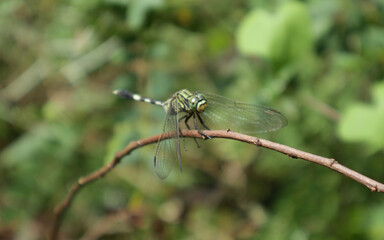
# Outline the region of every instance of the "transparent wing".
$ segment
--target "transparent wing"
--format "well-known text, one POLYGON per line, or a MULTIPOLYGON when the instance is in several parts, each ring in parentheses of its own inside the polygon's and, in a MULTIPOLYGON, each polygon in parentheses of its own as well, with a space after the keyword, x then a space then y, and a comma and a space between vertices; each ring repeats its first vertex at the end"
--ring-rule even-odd
POLYGON ((178 135, 179 128, 177 119, 177 115, 173 114, 170 114, 170 111, 168 111, 165 121, 163 131, 161 137, 158 142, 156 149, 154 160, 154 165, 156 173, 160 179, 164 179, 168 177, 176 161, 178 160, 180 169, 181 171, 181 157, 180 148, 179 133, 178 135), (160 140, 163 138, 167 138, 168 139, 160 140))
POLYGON ((208 93, 203 93, 207 101, 207 106, 204 112, 200 114, 206 126, 207 126, 211 129, 228 129, 239 132, 252 134, 257 133, 275 131, 287 125, 287 121, 286 117, 276 110, 261 106, 235 101, 221 96, 208 93))

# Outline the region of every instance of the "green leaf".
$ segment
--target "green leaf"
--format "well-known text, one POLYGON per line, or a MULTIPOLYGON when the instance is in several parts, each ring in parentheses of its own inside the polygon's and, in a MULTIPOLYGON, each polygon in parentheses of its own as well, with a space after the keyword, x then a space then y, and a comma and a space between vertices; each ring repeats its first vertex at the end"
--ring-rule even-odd
POLYGON ((140 29, 143 25, 145 21, 147 15, 149 11, 162 5, 163 1, 161 0, 133 0, 128 4, 131 5, 127 9, 127 15, 126 20, 127 24, 131 29, 136 30, 140 29))
POLYGON ((237 42, 236 41, 237 46, 242 53, 248 55, 259 55, 268 58, 270 55, 271 43, 271 39, 273 39, 275 28, 275 24, 273 16, 266 11, 262 9, 257 9, 252 11, 245 17, 241 23, 237 32, 236 38, 237 42))
POLYGON ((312 35, 308 13, 308 11, 302 3, 295 1, 288 1, 281 5, 275 15, 263 9, 257 9, 250 12, 241 23, 237 32, 236 38, 237 42, 237 46, 241 53, 248 55, 254 55, 263 57, 278 63, 284 63, 297 60, 310 51, 312 44, 312 35))
POLYGON ((347 109, 339 124, 338 131, 340 137, 346 141, 353 142, 363 142, 367 144, 376 149, 383 148, 384 144, 384 135, 382 134, 384 131, 384 83, 381 83, 374 86, 372 92, 374 104, 356 104, 347 109))

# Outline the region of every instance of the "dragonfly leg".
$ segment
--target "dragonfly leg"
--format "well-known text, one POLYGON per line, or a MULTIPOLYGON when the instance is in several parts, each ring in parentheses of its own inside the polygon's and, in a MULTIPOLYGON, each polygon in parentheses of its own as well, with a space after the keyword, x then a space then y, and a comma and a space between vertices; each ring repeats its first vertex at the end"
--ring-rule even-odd
MULTIPOLYGON (((188 123, 189 119, 191 118, 193 114, 189 114, 187 115, 186 115, 180 118, 179 121, 182 121, 180 120, 185 119, 184 122, 185 124, 188 129, 188 130, 192 130, 191 129, 188 123)), ((200 146, 197 141, 196 138, 193 138, 198 148, 200 148, 200 146)), ((183 138, 184 142, 184 149, 185 147, 185 138, 183 138)), ((179 129, 180 131, 181 133, 181 129, 179 129)))
POLYGON ((206 127, 202 120, 200 116, 196 113, 196 114, 193 114, 193 118, 195 129, 198 130, 199 134, 200 134, 206 138, 204 139, 211 139, 211 137, 204 133, 202 131, 198 129, 197 124, 196 118, 195 115, 197 115, 198 118, 200 122, 205 128, 209 130, 210 129, 206 127))
POLYGON ((189 115, 186 115, 182 118, 186 117, 185 118, 184 122, 188 129, 189 130, 191 130, 190 126, 188 124, 189 119, 191 118, 192 114, 187 114, 189 115))
MULTIPOLYGON (((192 130, 191 129, 188 123, 189 119, 193 116, 193 114, 189 114, 187 115, 186 115, 179 119, 180 120, 184 119, 185 117, 185 120, 184 120, 186 127, 187 125, 188 130, 192 130)), ((193 139, 195 142, 198 148, 200 148, 200 146, 197 141, 196 138, 193 138, 193 139)), ((195 128, 198 130, 196 127, 196 123, 195 126, 195 128)))
MULTIPOLYGON (((185 124, 189 130, 191 130, 190 125, 189 127, 188 121, 193 115, 194 114, 189 114, 185 119, 185 124)), ((193 139, 195 142, 198 148, 200 148, 200 146, 196 139, 197 138, 193 138, 193 139)), ((195 127, 197 130, 196 126, 195 127)))
POLYGON ((208 130, 210 130, 205 124, 199 114, 196 114, 201 124, 208 130))

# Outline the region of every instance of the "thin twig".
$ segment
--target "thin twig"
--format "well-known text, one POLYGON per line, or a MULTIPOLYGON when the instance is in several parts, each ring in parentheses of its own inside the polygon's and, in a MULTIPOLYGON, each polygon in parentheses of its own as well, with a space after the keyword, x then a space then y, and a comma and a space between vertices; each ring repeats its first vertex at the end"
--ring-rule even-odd
MULTIPOLYGON (((236 140, 248 143, 273 150, 284 154, 293 158, 298 158, 324 166, 340 173, 364 185, 372 191, 380 192, 384 192, 384 184, 376 181, 348 168, 338 163, 335 159, 322 157, 309 153, 305 152, 280 144, 259 138, 238 133, 227 130, 207 130, 203 131, 200 131, 212 138, 224 138, 236 140)), ((121 160, 125 156, 129 154, 136 149, 153 143, 157 143, 161 135, 160 134, 137 141, 134 141, 130 143, 121 151, 117 153, 112 161, 89 175, 81 178, 73 185, 64 201, 57 206, 54 211, 54 215, 53 226, 51 230, 50 239, 58 239, 58 233, 64 213, 70 206, 75 196, 80 189, 87 184, 101 178, 115 167, 121 160)), ((197 130, 183 130, 182 133, 183 137, 204 138, 197 130)), ((162 136, 169 136, 166 134, 162 136)))

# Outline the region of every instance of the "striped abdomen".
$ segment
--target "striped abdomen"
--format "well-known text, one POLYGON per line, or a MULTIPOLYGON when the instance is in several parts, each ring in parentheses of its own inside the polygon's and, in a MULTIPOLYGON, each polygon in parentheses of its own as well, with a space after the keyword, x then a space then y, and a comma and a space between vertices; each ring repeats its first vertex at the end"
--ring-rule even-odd
POLYGON ((132 93, 125 90, 115 90, 114 89, 113 94, 120 96, 121 98, 133 100, 138 101, 140 101, 157 105, 162 106, 163 106, 163 102, 155 100, 148 98, 143 97, 137 94, 132 93))

